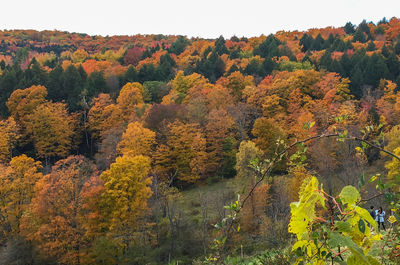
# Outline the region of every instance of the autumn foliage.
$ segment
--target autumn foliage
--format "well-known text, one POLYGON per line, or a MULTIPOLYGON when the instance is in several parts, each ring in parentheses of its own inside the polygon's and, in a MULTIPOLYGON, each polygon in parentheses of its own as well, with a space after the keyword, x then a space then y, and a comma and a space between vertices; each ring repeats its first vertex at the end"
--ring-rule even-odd
MULTIPOLYGON (((270 170, 271 178, 261 181, 238 218, 242 226, 224 250, 247 255, 263 250, 283 248, 291 240, 287 228, 290 214, 289 202, 298 201, 301 184, 315 175, 332 195, 346 185, 358 185, 361 177, 379 168, 388 179, 397 179, 399 164, 375 149, 362 146, 366 151, 361 153, 358 145, 331 139, 310 142, 304 150, 304 156, 297 156, 294 150, 281 151, 290 144, 307 137, 334 134, 339 130, 363 139, 399 155, 400 91, 400 19, 393 18, 376 24, 363 21, 357 26, 350 23, 338 28, 330 27, 305 31, 279 32, 266 36, 207 39, 157 35, 113 36, 106 37, 56 31, 34 31, 30 30, 0 31, 0 259, 21 264, 189 264, 210 255, 215 224, 229 214, 225 206, 239 189, 246 195, 259 178, 259 163, 280 155, 279 160, 270 170), (19 252, 29 253, 28 257, 17 256, 19 252)), ((371 194, 373 187, 368 186, 362 195, 371 194)))

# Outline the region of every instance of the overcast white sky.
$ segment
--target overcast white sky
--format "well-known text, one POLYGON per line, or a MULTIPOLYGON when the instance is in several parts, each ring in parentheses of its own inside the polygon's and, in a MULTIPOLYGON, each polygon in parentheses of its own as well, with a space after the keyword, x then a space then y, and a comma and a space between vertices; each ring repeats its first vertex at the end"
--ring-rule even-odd
POLYGON ((315 27, 336 26, 342 26, 348 21, 358 25, 363 19, 376 22, 385 17, 389 19, 394 16, 400 16, 400 0, 387 0, 383 1, 371 0, 335 0, 331 1, 317 0, 304 0, 300 1, 292 0, 199 0, 114 0, 110 1, 92 0, 2 0, 0 4, 1 11, 0 18, 0 29, 34 29, 38 30, 53 29, 84 33, 92 35, 104 35, 165 34, 174 34, 205 37, 215 37, 222 35, 227 38, 233 35, 250 37, 273 33, 279 30, 303 30, 315 27))

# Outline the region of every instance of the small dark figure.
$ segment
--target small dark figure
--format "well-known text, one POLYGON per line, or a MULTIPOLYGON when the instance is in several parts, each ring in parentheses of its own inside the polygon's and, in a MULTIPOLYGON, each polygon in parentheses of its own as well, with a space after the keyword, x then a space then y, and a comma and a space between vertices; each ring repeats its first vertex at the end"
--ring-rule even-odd
MULTIPOLYGON (((375 220, 376 212, 375 214, 374 206, 370 206, 370 212, 369 212, 373 220, 375 220)), ((370 228, 371 230, 373 226, 372 225, 372 224, 369 224, 370 228)))
POLYGON ((370 214, 373 219, 375 219, 376 215, 374 210, 374 206, 372 206, 370 207, 371 211, 370 209, 370 214))
POLYGON ((378 228, 380 231, 380 226, 382 226, 385 231, 386 231, 384 223, 385 211, 383 211, 382 207, 380 207, 378 208, 380 209, 375 211, 376 215, 375 220, 376 220, 378 224, 378 228))

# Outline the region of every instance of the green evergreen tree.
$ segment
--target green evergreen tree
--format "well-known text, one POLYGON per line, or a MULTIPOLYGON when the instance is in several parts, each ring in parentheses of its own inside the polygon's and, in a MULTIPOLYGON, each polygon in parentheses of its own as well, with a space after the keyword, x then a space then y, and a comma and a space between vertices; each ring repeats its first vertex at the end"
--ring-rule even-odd
POLYGON ((357 29, 360 30, 368 35, 370 34, 370 29, 368 25, 368 24, 365 19, 359 24, 357 29))
POLYGON ((96 72, 96 71, 91 73, 87 79, 85 87, 85 93, 87 98, 86 99, 88 103, 92 98, 96 97, 99 93, 108 93, 110 92, 102 72, 96 72))
POLYGON ((161 80, 160 74, 159 72, 153 64, 144 64, 140 69, 138 75, 138 80, 142 83, 146 81, 157 81, 161 80))
POLYGON ((17 65, 19 65, 25 61, 28 57, 29 55, 29 48, 27 47, 23 47, 19 49, 18 49, 16 53, 15 57, 13 57, 13 63, 17 65))
POLYGON ((399 41, 395 44, 394 49, 396 54, 399 55, 400 55, 400 41, 399 41))
POLYGON ((48 93, 48 98, 52 100, 53 101, 59 101, 66 100, 67 96, 67 91, 63 91, 63 79, 62 81, 63 75, 63 68, 60 66, 58 66, 52 70, 49 74, 47 86, 46 86, 48 93))
POLYGON ((11 68, 6 68, 6 69, 0 77, 0 116, 5 117, 9 116, 8 110, 5 103, 6 103, 9 97, 14 90, 17 89, 17 86, 19 78, 22 74, 21 68, 17 67, 9 67, 11 68))
POLYGON ((349 89, 350 89, 351 94, 355 96, 357 98, 361 98, 362 94, 362 86, 364 81, 363 80, 363 74, 361 69, 358 64, 353 68, 353 69, 350 75, 350 79, 351 81, 349 89))
POLYGON ((273 70, 277 69, 278 65, 275 61, 270 58, 267 58, 263 61, 262 66, 262 72, 258 71, 260 73, 262 73, 261 76, 265 76, 271 74, 273 70))
POLYGON ((229 52, 225 45, 225 40, 222 35, 215 41, 215 46, 214 51, 217 55, 228 54, 229 52))
POLYGON ((81 77, 81 79, 83 82, 86 81, 86 80, 88 76, 86 72, 82 66, 83 65, 79 65, 77 69, 78 72, 81 77))
POLYGON ((168 53, 166 54, 161 56, 160 60, 160 64, 157 70, 159 71, 160 80, 165 81, 167 81, 173 78, 174 74, 174 70, 173 69, 176 65, 176 63, 168 53))
POLYGON ((366 41, 366 38, 364 33, 359 29, 358 28, 354 35, 353 41, 355 42, 357 41, 363 43, 367 42, 366 41))
POLYGON ((260 64, 257 60, 254 59, 250 61, 250 62, 243 71, 244 74, 258 76, 263 76, 264 74, 264 70, 262 68, 260 64))
POLYGON ((340 63, 343 70, 342 77, 349 77, 353 66, 352 67, 352 63, 349 57, 346 52, 341 56, 340 63))
POLYGON ((324 42, 323 49, 327 49, 331 47, 337 38, 334 37, 332 33, 331 33, 326 41, 324 42))
POLYGON ((323 49, 325 41, 322 37, 321 34, 318 34, 316 38, 315 38, 311 47, 311 50, 315 50, 318 51, 323 49))
POLYGON ((348 34, 353 34, 355 31, 355 27, 351 22, 347 22, 344 27, 344 29, 347 35, 348 34))
POLYGON ((389 72, 390 79, 395 80, 395 79, 400 73, 400 63, 397 57, 394 53, 390 53, 387 58, 386 60, 386 64, 389 72))
POLYGON ((377 87, 379 83, 380 79, 389 77, 389 71, 387 67, 383 58, 379 55, 375 53, 369 58, 367 65, 366 63, 366 65, 364 73, 365 83, 370 85, 374 87, 377 87))
POLYGON ((19 83, 19 87, 23 87, 24 88, 29 87, 33 85, 46 85, 48 76, 46 72, 42 69, 40 65, 36 60, 37 59, 33 58, 28 66, 28 67, 23 73, 23 75, 21 79, 20 77, 19 83))
POLYGON ((223 159, 220 171, 221 171, 220 174, 225 178, 231 178, 235 176, 236 174, 235 166, 236 164, 236 149, 237 143, 235 139, 236 138, 230 137, 225 139, 222 150, 223 152, 223 159))
POLYGON ((390 54, 390 52, 386 45, 384 45, 381 50, 381 54, 386 58, 388 58, 390 54))
POLYGON ((286 56, 292 61, 296 61, 296 58, 289 47, 288 46, 287 44, 283 44, 285 45, 281 45, 281 47, 279 51, 280 56, 286 56))
POLYGON ((225 64, 217 53, 213 51, 209 57, 205 56, 198 62, 194 71, 201 74, 207 78, 212 82, 214 82, 218 79, 224 74, 225 70, 225 64))
POLYGON ((173 53, 177 55, 181 54, 189 44, 189 40, 187 40, 187 38, 183 36, 179 36, 174 43, 172 43, 171 47, 167 50, 171 53, 173 53))
POLYGON ((304 34, 301 39, 300 38, 299 45, 303 46, 302 47, 302 52, 304 52, 308 51, 311 47, 313 43, 313 41, 314 41, 312 37, 307 34, 304 34))
POLYGON ((168 94, 169 90, 170 90, 166 83, 158 81, 147 81, 143 83, 143 85, 148 95, 149 93, 150 97, 150 101, 147 103, 161 103, 163 97, 168 94))
POLYGON ((240 58, 240 54, 241 50, 239 46, 237 49, 232 50, 229 56, 229 57, 231 60, 235 59, 240 58))
POLYGON ((66 94, 66 102, 70 111, 76 111, 81 109, 80 103, 81 101, 81 97, 85 83, 86 72, 83 76, 82 69, 84 73, 83 67, 80 71, 81 66, 77 69, 74 65, 70 65, 63 73, 62 80, 62 88, 66 94))
POLYGON ((233 42, 240 42, 240 39, 235 35, 233 36, 232 36, 230 40, 233 42))
POLYGON ((377 25, 388 24, 388 22, 386 18, 387 17, 383 17, 378 23, 377 25))
POLYGON ((257 55, 261 56, 263 58, 278 56, 280 56, 279 50, 278 47, 281 43, 275 36, 271 34, 257 47, 254 50, 254 54, 257 55))
POLYGON ((131 65, 126 72, 124 77, 125 81, 125 83, 121 85, 123 86, 124 85, 128 82, 137 82, 138 80, 138 74, 134 66, 131 65))
POLYGON ((322 57, 321 57, 320 61, 320 65, 322 68, 329 69, 332 62, 331 52, 330 51, 326 51, 322 57))
POLYGON ((345 45, 345 50, 353 50, 354 48, 350 40, 349 40, 345 42, 346 46, 345 45))
POLYGON ((240 70, 235 63, 234 65, 232 65, 226 74, 226 76, 228 76, 232 73, 236 71, 240 71, 240 70))
POLYGON ((332 61, 328 69, 329 71, 338 73, 339 75, 344 76, 344 70, 341 64, 338 60, 332 60, 332 61))
POLYGON ((373 51, 377 48, 376 47, 373 41, 371 41, 368 43, 367 50, 368 51, 373 51))
POLYGON ((385 34, 385 30, 380 26, 379 26, 375 28, 374 33, 377 35, 384 35, 385 34))
POLYGON ((310 51, 307 51, 307 52, 303 58, 302 61, 303 62, 309 61, 310 63, 312 61, 310 57, 311 55, 310 51))
POLYGON ((346 50, 346 46, 345 42, 341 39, 340 38, 336 38, 331 46, 333 51, 340 51, 344 52, 346 50))

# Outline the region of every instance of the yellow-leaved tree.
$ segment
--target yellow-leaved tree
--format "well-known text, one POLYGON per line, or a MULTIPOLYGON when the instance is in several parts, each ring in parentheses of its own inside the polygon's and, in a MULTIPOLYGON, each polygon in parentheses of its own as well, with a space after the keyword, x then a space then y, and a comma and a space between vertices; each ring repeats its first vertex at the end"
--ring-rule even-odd
POLYGON ((32 141, 30 133, 27 129, 31 117, 30 116, 38 106, 47 102, 46 98, 47 94, 47 89, 43 86, 35 86, 35 85, 25 89, 18 89, 13 92, 6 103, 6 105, 12 117, 20 129, 21 131, 21 142, 25 144, 32 141))
POLYGON ((73 139, 75 133, 76 121, 74 117, 68 114, 65 103, 45 103, 38 106, 29 117, 29 121, 26 122, 27 130, 32 136, 32 140, 39 157, 43 158, 56 157, 54 156, 64 157, 68 155, 74 144, 73 139))
MULTIPOLYGON (((254 141, 258 148, 262 150, 267 157, 273 157, 276 153, 281 151, 283 148, 276 144, 278 140, 279 141, 286 140, 288 136, 285 131, 280 128, 273 120, 262 117, 257 119, 254 124, 252 132, 255 137, 254 141)), ((286 161, 283 158, 279 163, 275 169, 281 170, 285 168, 286 161)))
POLYGON ((137 122, 133 122, 128 124, 127 130, 123 133, 121 142, 119 143, 117 148, 119 153, 130 156, 145 155, 149 156, 153 146, 156 142, 155 141, 155 133, 149 129, 143 127, 141 123, 137 122))
MULTIPOLYGON (((94 98, 91 104, 92 106, 89 111, 88 114, 88 126, 93 138, 99 138, 102 132, 104 132, 105 128, 105 122, 107 118, 107 113, 106 109, 110 107, 109 106, 113 104, 113 102, 109 94, 105 94, 101 93, 95 98, 94 98)), ((108 128, 114 124, 112 124, 107 126, 107 128, 108 128)))
POLYGON ((16 144, 20 137, 19 132, 19 127, 15 121, 13 117, 10 117, 6 120, 4 120, 0 121, 0 136, 1 134, 0 141, 0 162, 3 161, 9 161, 11 158, 13 154, 13 150, 16 144))
POLYGON ((144 87, 138 82, 133 82, 135 83, 128 83, 123 86, 121 90, 117 99, 118 104, 121 109, 124 116, 128 117, 134 113, 135 109, 139 104, 143 104, 144 103, 143 96, 144 87))
POLYGON ((42 104, 46 102, 47 90, 44 86, 39 86, 41 85, 35 86, 35 85, 25 89, 18 89, 13 92, 10 96, 6 104, 9 111, 10 111, 11 115, 17 122, 21 122, 23 126, 29 119, 28 116, 32 113, 37 106, 42 104))
POLYGON ((132 239, 132 235, 136 231, 142 217, 146 214, 148 209, 147 202, 152 194, 151 188, 152 180, 148 175, 151 169, 150 162, 150 157, 140 155, 133 157, 129 156, 117 157, 115 163, 111 164, 110 168, 102 173, 101 177, 104 182, 104 191, 102 197, 102 203, 106 221, 106 225, 111 233, 117 236, 125 245, 129 245, 132 239))
POLYGON ((10 162, 8 166, 0 168, 0 211, 3 218, 0 219, 1 229, 4 234, 18 235, 20 227, 20 220, 34 195, 34 189, 36 182, 42 178, 42 174, 40 171, 41 167, 41 163, 25 155, 21 155, 13 158, 10 162))
POLYGON ((187 95, 190 89, 198 85, 203 85, 207 83, 207 79, 205 78, 201 75, 197 73, 194 73, 190 75, 185 75, 183 71, 179 71, 176 75, 174 79, 170 81, 172 88, 168 95, 166 95, 163 99, 163 103, 166 104, 177 103, 181 103, 182 101, 187 95))

